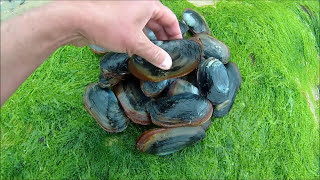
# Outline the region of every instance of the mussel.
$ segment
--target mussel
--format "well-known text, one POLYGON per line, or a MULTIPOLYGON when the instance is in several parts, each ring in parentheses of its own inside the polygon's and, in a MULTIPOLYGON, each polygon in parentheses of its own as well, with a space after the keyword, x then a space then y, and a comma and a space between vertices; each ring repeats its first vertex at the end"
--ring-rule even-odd
MULTIPOLYGON (((184 37, 189 29, 189 27, 182 21, 177 21, 179 22, 179 26, 182 36, 184 37)), ((146 27, 145 28, 145 29, 147 33, 148 38, 152 41, 156 41, 158 40, 153 31, 146 27)))
POLYGON ((179 21, 179 25, 182 36, 184 37, 189 29, 189 28, 183 21, 179 21))
POLYGON ((179 94, 174 96, 168 97, 164 97, 160 98, 155 101, 151 102, 148 109, 151 117, 152 123, 159 126, 164 127, 169 127, 192 126, 198 126, 202 124, 206 121, 212 117, 213 108, 209 100, 201 96, 190 93, 179 94))
POLYGON ((229 101, 227 105, 223 107, 221 105, 216 106, 215 110, 214 108, 213 116, 218 117, 222 117, 226 115, 231 109, 235 99, 237 93, 240 87, 242 81, 240 72, 236 64, 232 62, 227 63, 229 64, 225 64, 229 79, 229 93, 227 101, 229 101))
POLYGON ((227 64, 229 61, 230 57, 230 53, 229 49, 226 44, 225 44, 217 39, 207 34, 197 34, 196 37, 200 38, 203 44, 204 55, 206 59, 212 57, 213 57, 220 60, 223 64, 227 64))
POLYGON ((211 121, 211 118, 209 119, 200 126, 206 131, 209 127, 210 127, 212 119, 211 121))
POLYGON ((201 127, 181 127, 177 128, 170 128, 166 129, 164 128, 152 129, 145 132, 139 137, 136 143, 136 147, 139 151, 157 155, 166 155, 171 154, 193 144, 203 139, 206 135, 204 129, 201 127))
POLYGON ((201 63, 198 68, 197 78, 198 84, 199 89, 201 94, 209 99, 213 105, 216 105, 224 102, 227 100, 229 91, 229 80, 226 68, 225 67, 222 63, 222 62, 217 59, 213 58, 209 58, 201 63))
POLYGON ((110 88, 114 86, 120 82, 123 78, 123 76, 106 77, 105 77, 101 74, 103 73, 100 73, 98 85, 102 88, 110 88))
POLYGON ((129 63, 129 69, 132 74, 138 78, 142 80, 146 80, 150 81, 157 82, 172 78, 179 77, 183 76, 189 73, 197 67, 200 61, 202 53, 202 48, 201 43, 194 39, 190 40, 182 39, 181 40, 159 41, 155 41, 154 43, 166 51, 171 56, 172 60, 172 65, 171 69, 167 70, 163 70, 153 65, 144 59, 138 56, 134 56, 130 58, 129 63))
POLYGON ((101 71, 104 77, 111 77, 118 76, 122 75, 129 74, 128 63, 129 58, 128 54, 124 53, 117 53, 111 52, 102 57, 100 64, 101 71))
POLYGON ((96 53, 97 54, 102 55, 108 52, 103 48, 99 46, 91 44, 92 45, 89 45, 90 48, 92 52, 96 53))
POLYGON ((153 31, 146 27, 145 28, 145 29, 147 33, 148 38, 152 41, 157 41, 158 40, 153 31))
POLYGON ((166 87, 168 83, 168 80, 160 81, 161 82, 144 81, 141 80, 140 82, 140 86, 142 91, 146 96, 150 97, 154 97, 160 94, 166 87))
POLYGON ((189 8, 186 8, 183 13, 183 17, 182 17, 185 24, 189 26, 190 30, 193 34, 205 33, 210 35, 211 33, 211 31, 204 17, 194 10, 189 8))
POLYGON ((147 105, 153 100, 150 98, 145 96, 141 90, 139 85, 139 81, 137 79, 131 78, 121 82, 114 88, 115 93, 120 103, 123 108, 125 113, 129 118, 133 122, 138 124, 145 125, 151 124, 151 120, 149 115, 147 111, 147 105))
POLYGON ((181 79, 178 79, 172 83, 169 89, 168 94, 170 96, 172 96, 184 93, 190 93, 198 95, 200 94, 198 88, 193 85, 189 82, 181 79))
POLYGON ((93 116, 96 121, 105 131, 110 132, 120 132, 126 129, 128 124, 129 120, 126 116, 123 111, 120 107, 118 103, 117 99, 114 94, 110 89, 102 89, 95 83, 88 85, 84 93, 83 98, 83 102, 87 111, 93 116))

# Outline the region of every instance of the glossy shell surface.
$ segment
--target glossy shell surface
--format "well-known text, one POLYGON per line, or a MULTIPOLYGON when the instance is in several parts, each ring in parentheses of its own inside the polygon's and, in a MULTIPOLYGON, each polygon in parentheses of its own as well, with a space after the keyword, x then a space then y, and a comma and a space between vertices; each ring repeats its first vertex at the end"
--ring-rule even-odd
POLYGON ((229 49, 226 44, 211 36, 206 34, 199 34, 195 36, 199 38, 200 38, 203 44, 204 55, 206 59, 207 58, 213 57, 220 60, 223 64, 227 64, 229 62, 230 58, 230 53, 229 49))
POLYGON ((101 74, 100 73, 98 85, 102 88, 110 88, 114 86, 120 82, 123 78, 123 76, 107 77, 105 77, 101 74))
POLYGON ((193 34, 197 34, 202 33, 211 34, 211 31, 204 17, 194 10, 188 8, 184 10, 182 17, 185 24, 189 26, 190 30, 193 34))
POLYGON ((193 144, 201 140, 206 136, 205 132, 202 127, 180 127, 178 128, 170 128, 166 129, 164 128, 152 129, 145 132, 139 137, 136 143, 136 147, 139 151, 151 154, 160 155, 166 155, 171 154, 193 144))
POLYGON ((146 96, 150 97, 154 97, 160 94, 166 87, 168 83, 168 80, 160 81, 161 82, 144 81, 141 80, 140 82, 140 86, 142 91, 146 96))
POLYGON ((222 63, 222 62, 217 59, 211 58, 209 58, 201 63, 198 68, 197 78, 198 84, 199 89, 201 94, 202 95, 206 97, 211 101, 213 105, 216 105, 224 102, 227 100, 229 91, 229 80, 226 68, 225 67, 222 63))
POLYGON ((148 38, 152 41, 157 41, 158 40, 153 31, 146 27, 145 29, 147 33, 148 38))
POLYGON ((146 125, 151 124, 151 120, 149 115, 147 111, 147 104, 151 102, 151 98, 145 96, 141 90, 139 84, 139 80, 135 79, 132 78, 125 81, 120 82, 114 89, 116 95, 120 103, 129 119, 135 123, 143 125, 146 125))
POLYGON ((213 111, 213 108, 209 100, 203 97, 194 94, 188 93, 179 94, 174 96, 168 97, 163 97, 156 100, 149 104, 149 111, 151 118, 153 124, 163 127, 169 127, 192 126, 198 126, 202 124, 209 119, 210 119, 213 111))
POLYGON ((179 25, 182 36, 184 37, 189 29, 189 28, 183 21, 179 21, 179 25))
POLYGON ((194 86, 194 85, 187 81, 180 79, 178 79, 172 83, 169 89, 168 94, 170 96, 172 96, 184 93, 190 93, 198 95, 200 95, 198 88, 194 86))
POLYGON ((240 72, 236 64, 232 62, 229 62, 226 66, 227 71, 229 79, 229 87, 230 91, 228 97, 228 99, 229 103, 224 107, 217 108, 218 106, 214 109, 213 116, 218 117, 222 117, 226 115, 231 109, 235 99, 237 93, 240 87, 242 79, 241 76, 240 72))
POLYGON ((117 53, 111 52, 102 57, 100 64, 101 71, 104 77, 110 77, 128 74, 129 73, 128 64, 129 57, 127 54, 123 53, 117 53))
POLYGON ((210 127, 212 120, 211 118, 206 121, 206 122, 201 125, 201 126, 205 131, 210 127))
POLYGON ((83 98, 83 102, 87 111, 93 116, 96 121, 105 131, 110 132, 120 132, 126 129, 127 125, 128 125, 129 119, 128 119, 119 105, 117 99, 112 91, 108 89, 102 89, 95 83, 92 84, 88 85, 84 93, 83 98))
POLYGON ((183 76, 189 73, 197 67, 200 61, 202 53, 202 47, 200 43, 193 40, 182 39, 183 40, 159 41, 153 42, 157 45, 166 51, 171 56, 172 60, 172 65, 171 69, 167 70, 163 70, 153 65, 144 59, 138 56, 133 56, 129 61, 129 68, 131 73, 138 78, 142 80, 146 80, 150 81, 157 82, 172 78, 179 77, 183 76))

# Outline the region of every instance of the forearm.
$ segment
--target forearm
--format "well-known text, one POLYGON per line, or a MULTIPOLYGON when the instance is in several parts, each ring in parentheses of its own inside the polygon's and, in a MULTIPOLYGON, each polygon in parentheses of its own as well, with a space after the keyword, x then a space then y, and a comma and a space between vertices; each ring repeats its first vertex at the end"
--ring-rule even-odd
POLYGON ((68 12, 65 8, 69 8, 67 3, 59 2, 48 3, 45 7, 35 9, 32 11, 28 12, 21 16, 16 17, 2 24, 1 25, 1 102, 1 106, 7 99, 36 68, 51 54, 58 48, 74 40, 78 39, 80 35, 73 23, 75 22, 70 15, 65 13, 72 13, 72 6, 68 12))

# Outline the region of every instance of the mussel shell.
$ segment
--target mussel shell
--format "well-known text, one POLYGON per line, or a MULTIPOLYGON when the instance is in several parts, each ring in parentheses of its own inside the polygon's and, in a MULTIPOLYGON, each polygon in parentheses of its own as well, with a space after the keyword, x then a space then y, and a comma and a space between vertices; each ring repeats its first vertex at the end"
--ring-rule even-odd
POLYGON ((215 38, 209 35, 205 34, 198 34, 194 37, 196 37, 200 38, 203 44, 204 55, 206 59, 207 58, 213 57, 219 59, 223 64, 227 64, 229 62, 230 58, 230 52, 228 46, 222 42, 215 38))
POLYGON ((117 53, 111 52, 102 57, 100 64, 101 71, 104 77, 110 77, 128 74, 129 73, 128 64, 129 57, 128 54, 124 53, 117 53))
POLYGON ((184 37, 189 29, 189 28, 183 21, 179 21, 179 25, 182 36, 184 37))
POLYGON ((100 73, 98 85, 102 88, 110 88, 114 86, 120 82, 123 78, 123 76, 106 77, 105 77, 101 74, 100 73))
POLYGON ((83 96, 83 102, 87 111, 93 116, 96 121, 105 131, 110 132, 120 132, 126 129, 128 124, 129 120, 126 116, 123 111, 120 107, 118 103, 117 99, 114 94, 110 89, 103 89, 99 87, 96 83, 94 83, 87 86, 83 96))
POLYGON ((96 53, 97 54, 102 55, 108 53, 106 52, 108 51, 103 48, 102 47, 91 44, 92 45, 89 45, 90 48, 92 52, 96 53))
POLYGON ((171 69, 167 70, 163 70, 153 65, 144 59, 138 56, 134 56, 130 58, 129 63, 129 69, 132 74, 138 78, 142 80, 146 80, 156 82, 162 81, 171 78, 180 77, 185 75, 189 73, 196 68, 200 61, 202 53, 202 47, 200 42, 193 40, 180 39, 182 40, 158 41, 153 42, 166 51, 171 56, 172 60, 172 65, 171 69))
POLYGON ((200 126, 206 131, 210 126, 212 121, 211 118, 209 119, 200 126))
POLYGON ((209 100, 203 97, 194 94, 188 93, 179 94, 174 96, 168 97, 164 97, 160 98, 155 101, 151 102, 149 106, 149 111, 151 118, 153 124, 164 127, 169 127, 192 126, 198 126, 202 124, 209 119, 210 119, 213 111, 213 108, 209 100))
POLYGON ((168 83, 168 80, 160 81, 161 82, 144 81, 141 80, 140 82, 140 86, 143 93, 148 97, 154 97, 158 95, 164 90, 168 83))
POLYGON ((172 96, 184 93, 190 93, 198 95, 200 94, 198 88, 193 85, 189 82, 181 79, 178 79, 172 83, 169 89, 168 94, 170 96, 172 96))
POLYGON ((136 143, 136 147, 139 151, 152 154, 159 155, 166 155, 171 154, 178 151, 199 141, 205 138, 205 132, 202 127, 180 127, 178 128, 170 128, 166 129, 164 128, 152 129, 145 132, 139 137, 136 143))
POLYGON ((120 103, 124 110, 124 111, 131 121, 138 124, 145 125, 151 124, 151 120, 148 112, 147 111, 147 107, 148 103, 152 101, 152 99, 144 95, 140 88, 138 80, 131 78, 133 79, 127 79, 126 81, 122 81, 116 86, 114 88, 115 93, 120 103))
POLYGON ((188 8, 184 10, 182 18, 186 25, 189 26, 190 30, 193 34, 205 33, 210 35, 211 33, 211 31, 204 17, 194 10, 192 9, 188 8))
POLYGON ((148 38, 152 41, 157 41, 158 40, 153 31, 146 27, 145 28, 145 29, 147 33, 148 38))
POLYGON ((240 87, 242 81, 240 72, 236 64, 232 62, 230 62, 224 66, 226 66, 226 67, 229 79, 229 92, 228 99, 230 102, 223 108, 217 108, 218 106, 214 109, 213 116, 218 117, 222 117, 226 115, 231 109, 235 99, 237 93, 240 87))
POLYGON ((200 90, 201 95, 205 96, 210 100, 213 105, 216 105, 226 101, 228 97, 229 89, 229 80, 226 68, 225 67, 222 63, 222 62, 217 59, 211 58, 209 58, 201 63, 198 68, 197 78, 199 90, 200 90))

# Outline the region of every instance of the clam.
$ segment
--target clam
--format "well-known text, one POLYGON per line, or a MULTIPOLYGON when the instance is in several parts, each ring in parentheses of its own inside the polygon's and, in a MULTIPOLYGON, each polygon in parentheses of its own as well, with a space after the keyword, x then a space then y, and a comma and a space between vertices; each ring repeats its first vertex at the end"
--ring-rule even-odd
POLYGON ((117 99, 114 94, 110 89, 102 89, 95 83, 88 85, 84 93, 83 98, 83 102, 87 111, 91 114, 96 121, 105 131, 110 132, 120 132, 126 129, 128 124, 129 120, 125 115, 123 111, 120 107, 118 103, 117 99))
POLYGON ((169 89, 168 94, 170 96, 172 96, 184 93, 190 93, 198 95, 200 94, 198 88, 193 85, 189 82, 181 79, 178 79, 172 83, 169 89))
POLYGON ((198 126, 202 124, 209 119, 210 119, 213 111, 213 108, 209 100, 201 96, 190 93, 179 94, 174 96, 168 97, 164 97, 160 98, 155 101, 151 102, 148 109, 151 117, 152 123, 159 126, 166 127, 194 126, 198 126))
POLYGON ((130 58, 129 63, 129 69, 132 74, 138 78, 142 80, 146 80, 150 81, 157 82, 172 78, 179 77, 183 76, 189 73, 197 67, 199 63, 202 54, 202 50, 201 43, 195 40, 191 40, 181 39, 182 40, 158 41, 153 42, 166 51, 171 56, 172 60, 172 65, 171 69, 167 70, 163 70, 153 65, 144 59, 138 56, 134 56, 130 58))
POLYGON ((201 140, 205 137, 205 132, 202 127, 181 127, 177 128, 170 128, 166 129, 164 128, 152 129, 145 132, 139 137, 136 143, 136 147, 139 151, 151 154, 160 155, 166 155, 174 153, 201 140))
POLYGON ((99 80, 98 85, 102 88, 110 88, 114 86, 120 82, 123 78, 123 76, 108 77, 104 77, 102 74, 102 72, 99 77, 99 80))
POLYGON ((237 93, 240 87, 242 81, 240 72, 236 64, 232 62, 227 63, 229 64, 225 64, 229 79, 229 93, 227 101, 229 101, 227 105, 224 105, 224 107, 220 105, 216 106, 215 110, 214 108, 213 116, 218 117, 222 117, 226 115, 231 109, 235 99, 237 93))
POLYGON ((207 58, 213 57, 220 60, 223 64, 227 64, 229 61, 230 57, 230 53, 229 49, 226 44, 225 44, 217 39, 207 34, 197 34, 196 37, 200 38, 203 44, 204 55, 206 59, 207 58))
POLYGON ((111 52, 102 57, 100 64, 101 71, 104 77, 111 77, 128 74, 129 73, 128 64, 129 57, 128 54, 122 53, 117 53, 111 52))
POLYGON ((216 105, 224 102, 227 100, 229 91, 229 80, 226 68, 225 67, 222 63, 222 62, 217 59, 213 58, 209 58, 201 63, 198 68, 197 78, 198 84, 199 89, 201 94, 209 99, 213 105, 216 105))
POLYGON ((211 31, 204 17, 194 10, 189 8, 188 8, 184 10, 183 15, 183 20, 187 26, 189 26, 191 32, 194 34, 204 33, 211 34, 211 31))
POLYGON ((99 46, 91 44, 92 45, 89 45, 90 48, 92 52, 93 52, 100 55, 106 54, 107 52, 105 49, 99 46))
POLYGON ((141 90, 139 85, 139 81, 136 79, 131 78, 121 82, 116 86, 114 88, 115 93, 120 103, 123 108, 125 113, 129 118, 131 120, 135 123, 143 125, 146 125, 151 124, 151 120, 149 115, 147 111, 147 104, 151 102, 151 98, 145 96, 141 90))
POLYGON ((168 83, 168 80, 164 80, 164 81, 157 82, 145 81, 140 81, 140 86, 142 91, 146 96, 150 97, 154 97, 160 94, 166 87, 168 83))

